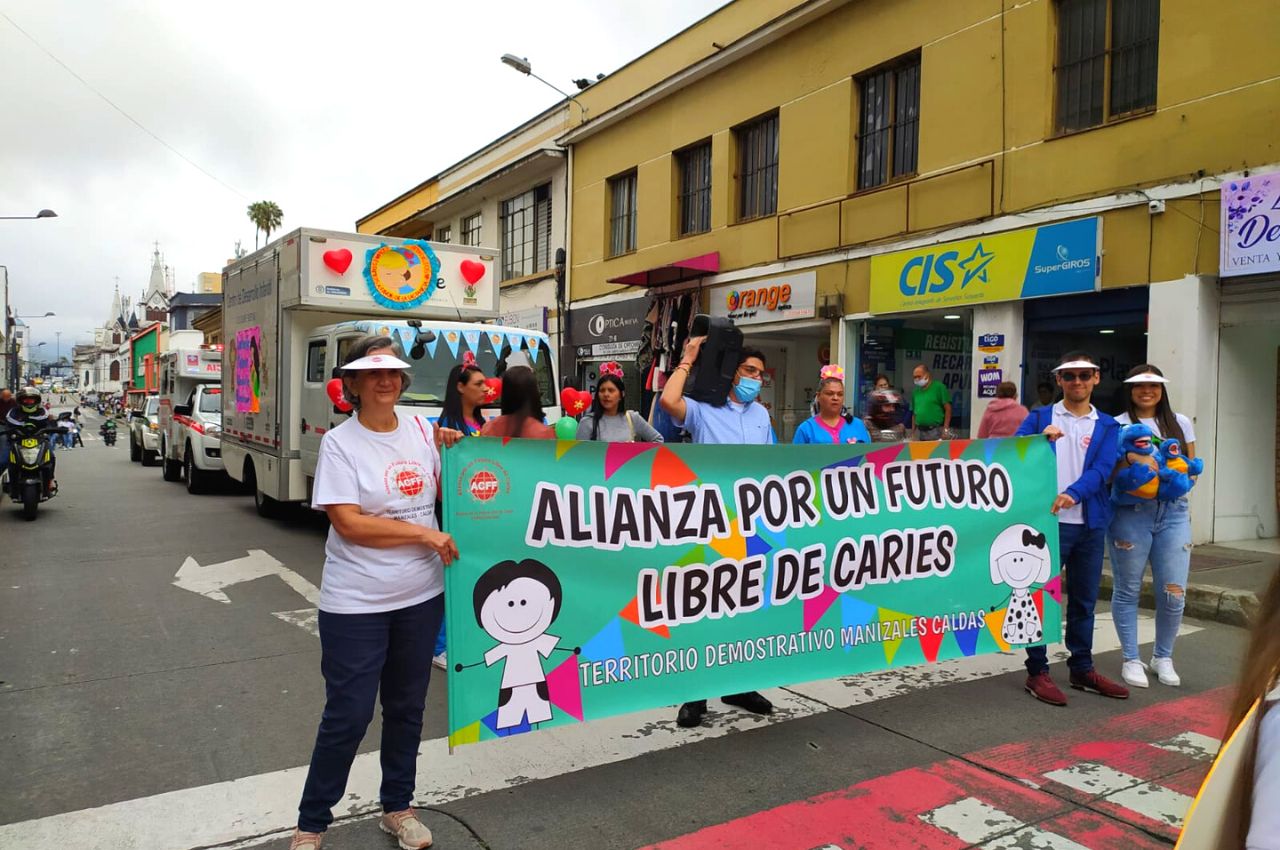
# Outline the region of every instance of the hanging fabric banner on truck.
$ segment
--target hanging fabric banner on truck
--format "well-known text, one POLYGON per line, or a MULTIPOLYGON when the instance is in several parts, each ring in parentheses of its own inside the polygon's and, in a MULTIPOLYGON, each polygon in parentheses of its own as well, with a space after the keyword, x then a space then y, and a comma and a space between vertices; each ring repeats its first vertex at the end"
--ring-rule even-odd
POLYGON ((1048 510, 1056 494, 1056 464, 1046 440, 1031 438, 834 446, 735 446, 468 439, 444 452, 444 521, 462 556, 445 570, 449 664, 449 744, 458 745, 723 694, 993 652, 1060 640, 1062 624, 1057 522, 1048 510))

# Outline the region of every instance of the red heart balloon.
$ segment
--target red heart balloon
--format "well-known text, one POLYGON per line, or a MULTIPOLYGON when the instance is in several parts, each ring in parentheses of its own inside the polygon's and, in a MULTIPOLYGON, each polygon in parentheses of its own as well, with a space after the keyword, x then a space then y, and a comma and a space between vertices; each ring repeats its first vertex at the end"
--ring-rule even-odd
POLYGON ((486 274, 486 268, 483 263, 465 258, 460 264, 460 270, 463 277, 469 284, 473 284, 480 280, 486 274))
POLYGON ((489 404, 496 403, 501 396, 502 388, 502 382, 500 378, 486 378, 484 382, 486 386, 484 403, 489 404))
POLYGON ((571 415, 574 402, 578 391, 571 387, 565 387, 560 394, 561 407, 566 415, 571 415))
POLYGON ((322 258, 325 265, 335 272, 340 275, 344 274, 351 265, 353 258, 352 252, 345 248, 324 252, 322 258))
POLYGON ((333 405, 338 408, 341 412, 350 412, 353 408, 343 395, 342 379, 338 378, 334 378, 329 381, 326 386, 326 392, 333 405))

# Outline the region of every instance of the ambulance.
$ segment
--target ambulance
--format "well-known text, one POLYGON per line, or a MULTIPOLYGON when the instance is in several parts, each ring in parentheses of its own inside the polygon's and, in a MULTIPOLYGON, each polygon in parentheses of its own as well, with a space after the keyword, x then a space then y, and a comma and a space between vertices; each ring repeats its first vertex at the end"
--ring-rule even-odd
POLYGON ((158 359, 159 406, 158 419, 160 438, 159 455, 164 481, 185 483, 189 493, 201 493, 224 474, 220 437, 222 417, 222 370, 223 346, 219 344, 200 344, 195 347, 176 348, 160 355, 158 359))

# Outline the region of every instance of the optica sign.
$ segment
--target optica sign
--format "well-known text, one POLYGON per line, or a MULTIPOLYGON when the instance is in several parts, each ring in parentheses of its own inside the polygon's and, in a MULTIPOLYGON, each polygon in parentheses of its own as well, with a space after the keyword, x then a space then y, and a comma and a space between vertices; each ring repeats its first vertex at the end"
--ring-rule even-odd
POLYGON ((871 260, 870 312, 891 313, 1094 291, 1100 284, 1101 218, 1094 217, 875 256, 871 260))

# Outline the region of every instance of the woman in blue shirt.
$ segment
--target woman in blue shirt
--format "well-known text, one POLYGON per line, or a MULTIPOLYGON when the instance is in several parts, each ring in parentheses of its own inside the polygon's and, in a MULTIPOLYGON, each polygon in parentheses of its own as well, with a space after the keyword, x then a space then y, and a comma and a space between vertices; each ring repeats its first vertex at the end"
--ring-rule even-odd
POLYGON ((817 413, 798 427, 793 439, 794 444, 846 444, 871 442, 871 438, 863 422, 850 414, 844 407, 844 369, 832 363, 821 370, 817 398, 817 413))

